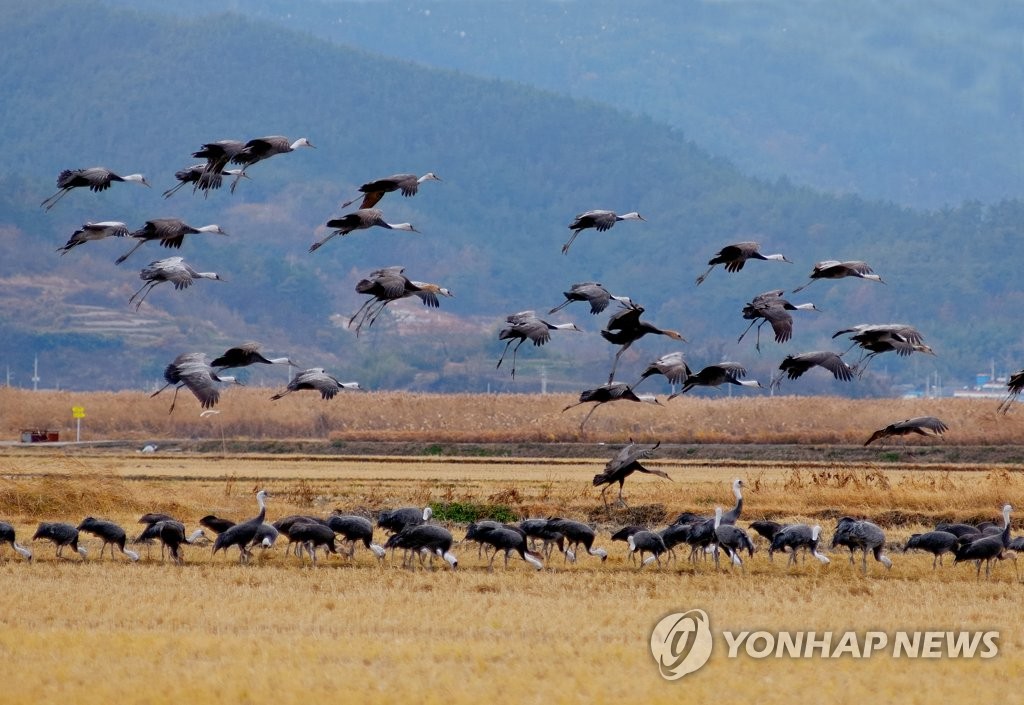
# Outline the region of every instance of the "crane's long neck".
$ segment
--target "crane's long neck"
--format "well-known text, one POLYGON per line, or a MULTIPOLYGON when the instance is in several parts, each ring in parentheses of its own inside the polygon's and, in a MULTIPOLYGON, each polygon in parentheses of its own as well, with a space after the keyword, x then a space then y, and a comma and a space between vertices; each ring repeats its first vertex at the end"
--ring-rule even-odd
POLYGON ((561 324, 551 325, 550 328, 554 330, 579 330, 575 324, 571 323, 561 324))
POLYGON ((783 254, 770 254, 768 255, 764 255, 764 259, 768 261, 781 261, 790 262, 783 254))
POLYGON ((32 560, 33 555, 30 550, 26 547, 21 545, 16 542, 13 542, 13 546, 15 551, 19 553, 22 557, 30 561, 32 560))
POLYGON ((136 552, 122 547, 121 552, 134 562, 137 562, 139 559, 139 554, 136 552))
MULTIPOLYGON (((257 493, 257 501, 260 509, 259 513, 254 521, 256 521, 261 524, 262 524, 265 518, 266 512, 266 507, 265 496, 263 492, 257 493)), ((221 378, 222 380, 225 378, 221 378)))
POLYGON ((717 507, 715 511, 714 523, 713 526, 717 530, 721 524, 723 513, 721 507, 717 507))
POLYGON ((386 556, 386 550, 380 545, 375 543, 371 543, 368 547, 375 555, 377 558, 382 559, 386 556))
POLYGON ((297 366, 292 363, 289 358, 285 357, 280 357, 276 358, 272 358, 267 361, 271 364, 287 364, 293 366, 297 366))
POLYGON ((197 529, 187 538, 185 539, 186 543, 191 544, 200 538, 200 537, 206 535, 202 529, 197 529))
POLYGON ((207 225, 197 228, 197 232, 220 234, 225 234, 218 225, 214 224, 207 225))
POLYGON ((524 551, 523 556, 524 560, 525 560, 532 565, 538 570, 543 569, 543 564, 535 555, 528 551, 524 551))
POLYGON ((608 554, 606 550, 602 548, 588 548, 588 554, 600 557, 602 560, 606 559, 608 554))
POLYGON ((383 226, 387 228, 387 229, 398 230, 413 232, 418 232, 411 223, 405 222, 403 223, 392 224, 390 223, 383 223, 383 226))
POLYGON ((794 310, 818 310, 813 303, 806 303, 800 304, 794 306, 794 310))

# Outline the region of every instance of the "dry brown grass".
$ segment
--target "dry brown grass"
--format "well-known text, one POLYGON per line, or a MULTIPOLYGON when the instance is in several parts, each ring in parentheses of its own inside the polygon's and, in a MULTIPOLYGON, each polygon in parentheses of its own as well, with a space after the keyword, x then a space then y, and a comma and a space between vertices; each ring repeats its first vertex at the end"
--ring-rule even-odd
MULTIPOLYGON (((200 419, 197 401, 185 389, 179 395, 178 408, 169 416, 170 389, 152 400, 148 394, 131 392, 109 393, 34 392, 0 387, 0 437, 17 440, 20 429, 36 427, 61 429, 63 439, 73 438, 72 405, 84 405, 83 440, 110 438, 148 439, 153 438, 249 439, 302 438, 381 441, 488 442, 620 441, 629 437, 673 443, 748 443, 861 444, 877 428, 912 416, 937 415, 951 427, 941 443, 970 445, 1019 444, 1024 435, 1024 413, 998 414, 993 400, 947 399, 926 400, 743 396, 712 398, 681 397, 660 407, 629 403, 607 404, 596 411, 582 433, 578 427, 590 405, 562 413, 563 407, 576 400, 568 395, 437 395, 390 392, 344 393, 332 401, 322 401, 316 393, 295 393, 273 403, 268 400, 274 390, 232 387, 224 392, 217 414, 200 419)), ((936 442, 909 438, 909 444, 936 442)))
MULTIPOLYGON (((991 580, 975 580, 972 567, 948 566, 933 573, 929 556, 890 553, 896 565, 889 573, 873 563, 866 579, 838 553, 830 566, 769 564, 762 551, 741 571, 715 572, 711 564, 635 569, 607 533, 626 513, 606 514, 588 480, 604 461, 502 461, 369 458, 359 461, 292 457, 76 456, 6 453, 0 456, 0 517, 14 522, 24 540, 39 519, 79 520, 86 514, 104 515, 132 528, 141 511, 172 511, 190 524, 207 512, 236 517, 253 515, 255 486, 271 490, 270 518, 294 512, 373 509, 434 501, 501 501, 526 514, 559 513, 601 523, 600 543, 611 551, 606 564, 585 555, 573 566, 556 559, 538 574, 519 561, 488 574, 471 546, 458 546, 459 571, 407 571, 358 551, 354 564, 333 558, 315 571, 276 547, 250 566, 194 548, 181 568, 150 560, 56 560, 49 545, 36 544, 37 560, 29 566, 3 548, 0 558, 0 592, 6 601, 0 638, 0 679, 3 703, 307 702, 326 699, 348 702, 706 702, 727 697, 738 702, 976 702, 996 699, 1024 684, 1020 592, 1011 564, 998 565, 991 580), (707 667, 675 684, 661 680, 646 645, 651 628, 664 614, 695 606, 710 612, 714 630, 791 630, 1000 629, 1000 656, 994 660, 893 660, 887 656, 829 661, 724 659, 722 641, 707 667)), ((730 504, 729 479, 740 475, 747 481, 746 518, 813 519, 831 529, 837 510, 885 520, 893 543, 936 517, 994 517, 1004 500, 1024 506, 1020 474, 1004 469, 894 471, 849 465, 832 467, 651 461, 674 478, 629 478, 625 492, 633 508, 662 506, 664 514, 730 504)))

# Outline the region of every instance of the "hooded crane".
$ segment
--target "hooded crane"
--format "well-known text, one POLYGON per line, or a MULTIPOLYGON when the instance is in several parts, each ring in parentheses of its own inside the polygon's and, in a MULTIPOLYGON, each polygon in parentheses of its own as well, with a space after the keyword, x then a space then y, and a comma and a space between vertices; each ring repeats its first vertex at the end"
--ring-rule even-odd
POLYGON ((640 379, 632 385, 634 389, 644 380, 651 376, 658 374, 664 375, 671 385, 675 386, 683 383, 692 372, 686 363, 684 355, 680 350, 666 354, 649 364, 641 374, 640 379))
POLYGON ((373 542, 373 524, 369 519, 356 515, 333 515, 327 518, 327 525, 337 534, 350 544, 348 558, 353 559, 357 543, 361 543, 375 555, 380 560, 386 555, 383 547, 373 542))
POLYGON ((505 568, 507 569, 510 555, 514 552, 537 570, 542 570, 541 555, 533 552, 527 548, 525 532, 517 529, 501 526, 487 528, 476 533, 477 540, 494 548, 489 564, 489 570, 493 571, 494 559, 499 551, 504 551, 505 568))
POLYGON ((894 323, 895 324, 863 324, 840 330, 833 334, 833 338, 850 333, 852 342, 850 349, 859 345, 864 352, 855 367, 858 375, 862 375, 871 359, 879 354, 891 351, 902 357, 908 356, 916 352, 935 355, 931 347, 924 344, 923 335, 911 325, 894 323))
POLYGON ((642 530, 630 535, 626 538, 630 554, 639 553, 640 562, 639 569, 655 561, 660 565, 660 556, 669 550, 661 534, 646 530, 642 530), (650 557, 644 558, 644 553, 650 553, 650 557))
POLYGON ((997 411, 1004 414, 1008 412, 1013 403, 1024 389, 1024 368, 1010 375, 1007 385, 1007 395, 1000 404, 997 411))
POLYGON ((61 198, 75 188, 87 187, 91 191, 98 192, 106 190, 115 182, 134 182, 149 187, 150 185, 142 174, 132 174, 121 176, 104 167, 85 168, 61 171, 57 179, 58 191, 50 197, 44 200, 41 204, 47 211, 53 208, 61 198))
MULTIPOLYGON (((458 565, 458 560, 450 551, 454 540, 450 532, 443 527, 433 524, 420 524, 408 526, 399 533, 392 535, 386 543, 384 548, 401 548, 411 552, 430 555, 432 564, 434 555, 442 558, 452 569, 456 569, 458 565)), ((411 563, 411 556, 407 556, 407 563, 411 563)))
POLYGON ((781 528, 773 536, 768 552, 770 560, 774 552, 779 551, 785 552, 789 551, 789 558, 786 565, 796 564, 796 556, 799 548, 803 548, 823 564, 830 564, 830 558, 818 552, 818 545, 822 529, 820 525, 810 526, 806 524, 792 524, 781 528))
MULTIPOLYGON (((735 498, 735 503, 733 508, 723 514, 721 521, 722 524, 734 524, 738 521, 742 514, 744 502, 742 491, 745 485, 741 478, 734 478, 731 484, 731 488, 735 498)), ((702 516, 688 512, 683 512, 673 521, 673 525, 692 524, 712 521, 713 517, 702 516)))
POLYGON ((159 219, 148 220, 141 229, 134 231, 130 236, 138 241, 129 251, 115 260, 116 265, 122 263, 141 246, 150 241, 159 241, 160 245, 167 248, 180 248, 186 236, 192 234, 209 233, 227 236, 219 225, 213 224, 200 227, 194 227, 177 218, 163 218, 159 219))
POLYGON ((266 516, 266 500, 269 496, 266 490, 261 490, 255 495, 260 510, 257 516, 233 526, 218 535, 213 545, 213 555, 222 550, 226 551, 230 546, 238 546, 240 553, 239 563, 246 563, 251 557, 251 553, 248 547, 253 541, 263 523, 266 516))
POLYGON ((244 367, 256 364, 286 364, 290 366, 298 366, 287 357, 267 358, 260 353, 260 343, 250 341, 228 349, 223 354, 212 361, 209 365, 219 370, 244 367))
POLYGON ((230 191, 233 193, 240 179, 249 167, 259 162, 270 158, 275 155, 288 153, 303 147, 313 148, 314 146, 307 138, 303 137, 293 141, 283 136, 268 136, 249 140, 241 151, 232 158, 232 162, 243 166, 242 172, 233 180, 230 191))
POLYGON ((924 436, 938 436, 948 430, 948 426, 936 417, 926 416, 924 417, 916 417, 890 424, 883 428, 875 431, 863 445, 867 446, 877 440, 895 436, 903 436, 911 434, 916 434, 924 436))
POLYGON ((581 331, 574 323, 558 324, 552 324, 537 317, 535 311, 529 310, 507 316, 505 320, 507 325, 499 331, 498 339, 508 341, 496 365, 496 369, 500 367, 508 350, 512 343, 518 341, 513 351, 511 378, 515 378, 516 358, 518 348, 529 339, 536 346, 542 346, 550 340, 550 330, 566 330, 581 331))
POLYGON ((439 177, 431 171, 421 176, 414 174, 397 174, 363 184, 358 190, 363 195, 342 204, 341 208, 347 208, 361 198, 360 209, 368 209, 373 207, 382 199, 385 194, 399 190, 404 197, 411 197, 417 194, 420 184, 430 181, 442 181, 439 177))
POLYGON ((605 493, 614 483, 618 482, 619 486, 618 502, 623 506, 627 506, 622 494, 625 479, 635 472, 651 474, 671 480, 665 472, 644 467, 639 461, 642 459, 651 457, 660 445, 660 441, 651 446, 640 446, 631 439, 630 444, 622 448, 615 457, 606 464, 604 471, 594 476, 593 481, 594 486, 605 485, 601 493, 601 497, 606 506, 605 493))
POLYGON ((344 236, 356 230, 367 229, 373 227, 380 227, 391 230, 397 230, 411 232, 420 232, 409 222, 397 223, 389 223, 384 220, 383 214, 379 209, 362 209, 328 221, 325 226, 335 229, 333 231, 310 246, 309 252, 315 251, 336 236, 344 236))
POLYGON ((748 527, 752 529, 762 537, 771 542, 776 534, 786 526, 778 522, 770 520, 757 520, 750 523, 748 527))
POLYGON ((109 544, 111 560, 113 558, 113 549, 116 545, 122 553, 135 563, 139 560, 139 554, 125 548, 127 537, 126 531, 118 525, 109 521, 96 519, 90 516, 85 518, 76 529, 90 533, 98 537, 103 541, 99 555, 102 559, 104 550, 109 544))
POLYGON ((168 518, 151 524, 135 539, 133 543, 147 543, 157 538, 161 543, 163 561, 163 548, 168 550, 174 563, 182 565, 184 561, 180 546, 186 544, 192 544, 202 539, 207 539, 204 529, 197 529, 190 535, 186 537, 184 524, 179 521, 168 518))
POLYGON ((832 547, 845 546, 850 550, 850 563, 853 564, 855 551, 860 549, 863 553, 863 572, 867 575, 867 552, 871 551, 876 561, 882 563, 887 569, 891 569, 893 562, 883 553, 885 546, 885 535, 881 528, 869 521, 856 519, 847 516, 839 519, 833 536, 832 547))
POLYGON ((725 246, 713 257, 708 262, 709 268, 696 279, 696 284, 700 285, 717 265, 723 264, 727 272, 739 272, 750 259, 769 261, 779 261, 791 263, 789 259, 782 254, 775 254, 765 255, 759 252, 760 243, 747 241, 725 246))
POLYGON ((769 323, 773 330, 775 341, 781 344, 791 340, 793 329, 793 318, 788 311, 805 310, 820 311, 813 303, 807 303, 794 305, 782 297, 783 290, 772 290, 760 294, 747 303, 742 310, 742 318, 752 321, 736 341, 740 343, 753 325, 757 324, 755 349, 760 352, 760 330, 765 323, 769 323))
POLYGON ((879 275, 873 273, 872 268, 866 263, 862 261, 842 261, 828 260, 817 263, 812 270, 809 282, 791 291, 796 293, 804 289, 816 280, 823 279, 838 279, 848 277, 852 277, 884 283, 879 275))
POLYGON ((783 378, 787 376, 792 380, 797 379, 813 367, 818 366, 832 373, 835 379, 843 381, 851 381, 855 374, 855 370, 844 362, 838 353, 830 351, 813 351, 794 355, 787 355, 779 366, 780 374, 772 381, 771 385, 774 389, 779 387, 783 378))
MULTIPOLYGON (((722 524, 723 512, 722 507, 715 507, 714 531, 715 535, 714 543, 717 549, 725 550, 733 565, 744 566, 739 554, 743 550, 748 550, 748 555, 752 558, 755 548, 747 533, 743 529, 731 524, 722 524)), ((715 550, 714 554, 716 570, 719 566, 719 551, 715 550)))
POLYGON ((400 533, 407 528, 428 522, 433 514, 431 506, 422 508, 408 507, 382 511, 378 516, 377 526, 393 533, 400 533))
POLYGON ((61 558, 64 546, 69 546, 78 553, 85 560, 88 550, 83 546, 79 546, 79 533, 74 525, 61 522, 41 522, 38 527, 31 541, 46 540, 52 542, 56 547, 56 556, 61 558))
POLYGON ((289 515, 274 521, 272 527, 276 531, 284 535, 289 538, 288 548, 294 547, 294 552, 296 556, 301 558, 303 545, 291 537, 292 528, 296 525, 302 523, 314 523, 327 526, 326 520, 310 515, 289 515))
POLYGON ((561 518, 553 518, 548 520, 547 525, 548 529, 562 534, 565 538, 566 546, 564 557, 569 560, 575 562, 577 553, 572 549, 582 545, 590 555, 598 556, 603 563, 607 558, 607 551, 602 548, 597 548, 593 546, 596 536, 594 529, 580 522, 561 518))
POLYGON ((135 310, 139 310, 144 300, 155 287, 164 282, 171 282, 176 290, 187 289, 194 282, 201 279, 224 281, 217 272, 198 272, 180 256, 175 256, 152 262, 141 270, 139 276, 145 283, 140 289, 135 292, 129 300, 129 305, 136 301, 135 310))
POLYGON ((1007 504, 1002 507, 1004 526, 1002 532, 998 534, 985 536, 961 545, 956 551, 954 564, 970 560, 975 561, 977 568, 977 576, 980 577, 981 562, 985 561, 986 577, 990 577, 990 568, 992 559, 1004 559, 1005 551, 1010 546, 1010 516, 1012 509, 1011 505, 1007 504))
POLYGON ((371 327, 386 306, 394 301, 413 296, 419 297, 424 305, 431 308, 439 308, 438 294, 448 297, 454 296, 450 290, 437 284, 413 281, 404 276, 404 266, 392 266, 372 271, 368 277, 359 281, 355 288, 357 293, 372 296, 349 320, 349 327, 359 318, 356 330, 357 337, 363 325, 368 322, 371 327))
POLYGON ((286 389, 272 396, 270 400, 277 400, 294 391, 309 390, 315 390, 321 393, 322 399, 327 400, 333 399, 342 389, 355 390, 360 390, 359 382, 341 382, 336 378, 329 374, 322 368, 312 368, 297 373, 287 385, 286 389))
POLYGON ((612 315, 601 333, 602 337, 609 342, 620 347, 614 358, 613 366, 608 379, 609 384, 613 381, 618 362, 622 354, 636 341, 648 334, 663 335, 678 341, 686 342, 685 338, 677 331, 666 329, 662 329, 646 321, 641 321, 640 317, 646 310, 642 307, 631 302, 624 305, 623 309, 612 315))
POLYGON ((288 534, 289 540, 296 543, 310 555, 314 568, 317 562, 316 549, 320 547, 324 548, 327 553, 337 555, 335 532, 329 527, 320 522, 300 521, 292 525, 288 534))
POLYGON ((571 285, 570 290, 563 293, 566 300, 550 310, 549 314, 555 313, 572 303, 577 301, 590 303, 591 314, 595 315, 604 311, 612 300, 628 305, 633 303, 629 297, 614 295, 599 282, 583 282, 571 285))
POLYGON ((630 212, 619 215, 609 210, 590 210, 585 212, 578 214, 568 226, 573 232, 569 239, 562 247, 562 253, 566 255, 574 240, 584 229, 593 228, 599 232, 607 231, 619 221, 628 220, 646 220, 638 212, 630 212))
POLYGON ((561 532, 550 527, 548 519, 535 518, 522 520, 518 526, 525 534, 534 547, 537 539, 542 541, 542 553, 545 559, 550 558, 552 547, 556 547, 561 552, 565 552, 565 537, 561 532))
POLYGON ((586 423, 597 408, 603 404, 618 401, 626 401, 650 403, 661 406, 654 395, 646 394, 639 395, 635 394, 630 386, 624 383, 618 383, 612 382, 590 390, 585 390, 580 394, 579 401, 564 408, 562 413, 581 404, 594 403, 594 405, 581 421, 580 428, 581 433, 586 423))
POLYGON ((104 221, 96 223, 87 222, 72 234, 65 245, 57 249, 62 255, 74 248, 87 242, 104 239, 110 237, 126 237, 130 234, 127 225, 119 221, 104 221))
POLYGON ((686 393, 697 386, 716 387, 726 383, 740 386, 762 388, 761 384, 755 380, 742 380, 747 371, 741 364, 733 362, 722 362, 715 365, 706 366, 698 372, 687 376, 680 391, 668 396, 669 400, 686 393))
POLYGON ((198 522, 201 526, 211 530, 214 534, 218 535, 235 525, 235 522, 228 519, 223 518, 210 514, 201 518, 198 522))
POLYGON ((947 531, 936 530, 923 533, 916 533, 911 535, 903 548, 904 553, 911 549, 922 550, 933 554, 933 570, 942 563, 942 558, 944 554, 955 550, 958 545, 959 540, 958 536, 947 531))
POLYGON ((9 523, 0 521, 0 544, 8 543, 20 555, 27 560, 31 561, 33 556, 31 550, 16 542, 16 533, 14 527, 9 523))
MULTIPOLYGON (((228 163, 240 154, 246 148, 246 143, 238 140, 219 140, 219 141, 203 144, 199 150, 193 153, 193 157, 206 160, 203 175, 194 183, 193 191, 202 190, 208 195, 209 190, 220 187, 222 176, 228 163)), ((240 174, 234 174, 237 178, 240 174)))
POLYGON ((175 407, 177 394, 182 386, 186 386, 200 402, 203 409, 210 409, 219 402, 220 392, 217 383, 238 383, 233 376, 219 376, 206 361, 206 354, 197 352, 181 354, 165 367, 164 376, 166 384, 149 396, 154 397, 170 386, 175 386, 175 391, 169 411, 171 414, 175 407))
POLYGON ((210 190, 215 190, 221 188, 223 176, 249 177, 240 169, 233 169, 216 172, 207 171, 208 163, 199 163, 175 172, 175 179, 179 182, 173 187, 163 192, 163 197, 168 198, 188 184, 194 184, 194 190, 201 188, 207 197, 210 190))

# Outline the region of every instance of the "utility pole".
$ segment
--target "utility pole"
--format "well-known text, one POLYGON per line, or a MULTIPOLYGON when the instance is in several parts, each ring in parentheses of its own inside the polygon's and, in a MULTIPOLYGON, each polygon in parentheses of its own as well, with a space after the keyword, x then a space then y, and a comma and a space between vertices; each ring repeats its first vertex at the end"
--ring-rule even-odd
POLYGON ((34 358, 34 366, 33 377, 30 379, 33 383, 33 391, 38 391, 38 383, 40 380, 38 373, 38 358, 37 354, 34 358))

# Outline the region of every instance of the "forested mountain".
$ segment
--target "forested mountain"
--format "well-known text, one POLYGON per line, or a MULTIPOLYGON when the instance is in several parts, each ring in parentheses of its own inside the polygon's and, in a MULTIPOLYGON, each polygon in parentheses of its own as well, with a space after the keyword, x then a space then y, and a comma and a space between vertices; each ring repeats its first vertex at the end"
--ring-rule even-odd
MULTIPOLYGON (((545 348, 522 347, 516 381, 493 366, 504 344, 496 339, 504 315, 525 309, 549 310, 574 281, 597 280, 645 305, 647 319, 682 332, 690 342, 681 346, 695 366, 727 358, 743 362, 763 381, 786 353, 835 346, 830 333, 851 324, 899 320, 919 326, 940 357, 877 361, 865 379, 844 388, 816 377, 783 386, 789 392, 889 393, 894 383, 917 383, 930 374, 965 380, 978 369, 1017 367, 1024 356, 1016 319, 1021 295, 1015 263, 1022 253, 1020 201, 920 213, 887 203, 823 194, 781 180, 755 180, 650 118, 526 87, 387 59, 233 14, 193 20, 111 9, 101 2, 0 2, 0 35, 6 59, 0 66, 4 167, 0 180, 0 374, 10 365, 16 385, 28 385, 33 356, 38 355, 44 387, 119 388, 151 385, 174 354, 191 349, 217 353, 226 345, 253 338, 305 365, 325 367, 370 388, 537 391, 543 373, 552 389, 581 389, 604 381, 614 350, 597 332, 606 320, 577 303, 552 319, 576 322, 585 333, 561 333, 545 348), (112 263, 129 245, 111 240, 87 244, 61 256, 54 251, 85 221, 124 220, 134 229, 152 217, 220 224, 230 236, 194 235, 179 252, 200 269, 220 272, 227 282, 200 282, 185 292, 159 286, 137 314, 127 304, 143 264, 171 253, 149 243, 120 267, 112 263), (815 301, 823 313, 800 314, 792 343, 736 344, 742 304, 761 291, 800 285, 817 259, 867 259, 888 283, 843 281, 814 284, 797 299, 815 301), (159 196, 203 142, 266 135, 307 136, 316 147, 258 163, 233 195, 222 189, 205 200, 185 189, 166 201, 159 196), (306 252, 363 181, 403 170, 442 176, 410 200, 391 193, 379 204, 389 221, 412 221, 421 233, 361 231, 306 252), (358 339, 344 325, 363 299, 352 288, 370 269, 402 263, 411 278, 442 283, 455 293, 432 318, 414 300, 398 303, 358 339), (148 175, 153 189, 122 183, 101 194, 73 191, 48 213, 39 208, 61 169, 97 165, 148 175), (760 239, 766 251, 786 253, 796 264, 753 262, 738 275, 716 270, 700 288, 693 281, 722 244, 760 239), (589 207, 640 211, 648 222, 623 222, 606 233, 584 232, 566 256, 559 253, 573 215, 589 207)), ((676 346, 660 338, 638 342, 623 359, 621 378, 631 381, 647 361, 676 346)), ((250 373, 252 382, 283 383, 283 370, 250 373)))
POLYGON ((1021 52, 1024 13, 1012 2, 966 3, 949 0, 928 3, 926 12, 918 3, 881 0, 847 3, 794 0, 790 2, 683 0, 679 2, 598 0, 429 0, 412 3, 401 0, 313 0, 296 4, 285 0, 140 0, 107 0, 193 16, 229 10, 384 55, 479 76, 508 79, 647 115, 676 127, 711 153, 729 158, 746 172, 771 178, 782 176, 822 190, 851 193, 921 207, 939 207, 976 199, 988 202, 1024 195, 1024 63, 1021 52))

